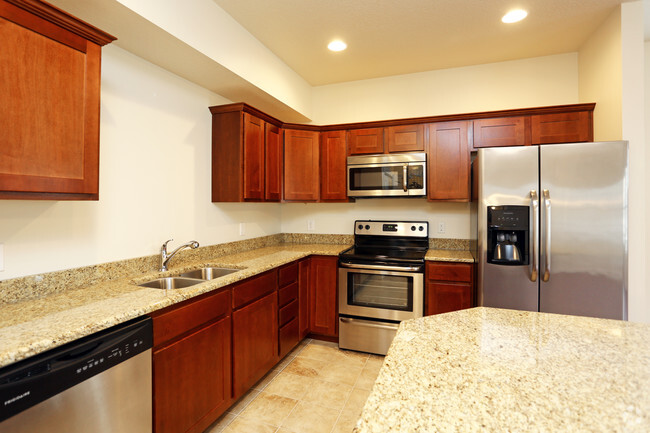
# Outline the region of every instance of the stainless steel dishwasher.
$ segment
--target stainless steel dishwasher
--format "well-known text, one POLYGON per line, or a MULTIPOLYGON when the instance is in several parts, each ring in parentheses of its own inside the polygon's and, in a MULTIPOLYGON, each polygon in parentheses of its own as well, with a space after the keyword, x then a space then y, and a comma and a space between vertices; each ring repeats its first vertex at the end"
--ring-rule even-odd
POLYGON ((141 317, 94 334, 0 369, 0 431, 4 433, 64 432, 69 433, 89 432, 100 433, 143 433, 152 431, 152 372, 151 368, 152 322, 149 317, 141 317))

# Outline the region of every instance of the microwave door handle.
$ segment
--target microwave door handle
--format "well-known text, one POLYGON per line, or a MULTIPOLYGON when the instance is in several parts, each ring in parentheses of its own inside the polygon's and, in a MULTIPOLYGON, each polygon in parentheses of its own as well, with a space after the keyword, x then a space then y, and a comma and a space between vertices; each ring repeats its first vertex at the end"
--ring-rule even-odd
POLYGON ((404 164, 403 167, 403 188, 404 192, 407 192, 408 190, 407 178, 408 172, 408 164, 404 164))

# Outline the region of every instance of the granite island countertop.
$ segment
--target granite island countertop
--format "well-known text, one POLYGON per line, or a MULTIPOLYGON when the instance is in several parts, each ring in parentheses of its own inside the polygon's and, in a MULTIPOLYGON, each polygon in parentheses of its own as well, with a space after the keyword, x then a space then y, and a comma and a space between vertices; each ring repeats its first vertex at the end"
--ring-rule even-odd
POLYGON ((612 320, 479 307, 402 322, 357 425, 354 433, 405 432, 650 432, 650 325, 612 320))

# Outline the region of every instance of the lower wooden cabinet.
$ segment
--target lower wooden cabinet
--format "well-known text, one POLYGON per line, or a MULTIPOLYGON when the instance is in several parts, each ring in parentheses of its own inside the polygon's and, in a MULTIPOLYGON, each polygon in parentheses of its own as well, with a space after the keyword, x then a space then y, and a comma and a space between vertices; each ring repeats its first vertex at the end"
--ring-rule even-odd
POLYGON ((278 274, 279 275, 278 282, 279 287, 278 294, 279 316, 279 357, 282 358, 297 345, 300 340, 299 325, 299 269, 298 262, 293 262, 280 268, 278 274))
POLYGON ((425 289, 425 315, 430 315, 437 314, 474 307, 474 265, 467 263, 431 262, 427 262, 425 273, 426 282, 425 289))
POLYGON ((307 336, 310 332, 309 309, 309 297, 311 258, 307 258, 299 261, 298 265, 299 269, 299 273, 298 277, 299 281, 299 334, 301 340, 307 336))
POLYGON ((338 313, 337 300, 338 256, 312 256, 310 265, 309 310, 310 329, 311 333, 329 337, 338 337, 338 313))

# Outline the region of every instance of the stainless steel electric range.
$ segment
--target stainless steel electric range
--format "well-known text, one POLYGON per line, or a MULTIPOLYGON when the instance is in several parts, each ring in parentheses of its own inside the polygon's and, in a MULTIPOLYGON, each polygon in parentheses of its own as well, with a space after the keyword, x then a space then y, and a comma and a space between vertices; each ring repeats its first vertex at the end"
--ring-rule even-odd
POLYGON ((380 354, 386 354, 395 334, 400 321, 423 316, 424 260, 429 244, 429 230, 427 221, 385 221, 359 220, 355 223, 355 245, 339 255, 339 344, 341 348, 380 354))

